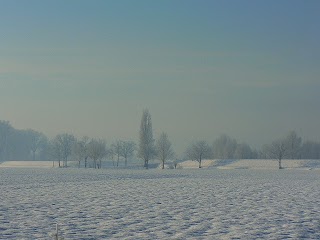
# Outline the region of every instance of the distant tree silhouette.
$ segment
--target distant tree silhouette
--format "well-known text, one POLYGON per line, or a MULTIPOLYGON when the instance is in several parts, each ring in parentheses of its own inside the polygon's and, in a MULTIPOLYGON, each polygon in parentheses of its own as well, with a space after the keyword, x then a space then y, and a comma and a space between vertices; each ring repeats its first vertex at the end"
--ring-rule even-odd
POLYGON ((149 161, 155 157, 156 156, 156 152, 154 144, 153 134, 152 129, 152 125, 151 116, 148 110, 147 109, 143 111, 143 113, 140 126, 139 141, 138 157, 144 160, 144 168, 148 169, 149 165, 149 161))
POLYGON ((163 132, 159 137, 156 142, 156 146, 157 156, 159 159, 161 163, 161 168, 164 169, 165 161, 168 161, 166 160, 174 158, 174 152, 172 148, 172 145, 168 138, 167 134, 163 132))
POLYGON ((206 141, 198 141, 193 143, 187 148, 186 153, 187 157, 190 159, 199 163, 199 168, 203 167, 201 165, 203 159, 212 157, 212 148, 208 145, 206 141))

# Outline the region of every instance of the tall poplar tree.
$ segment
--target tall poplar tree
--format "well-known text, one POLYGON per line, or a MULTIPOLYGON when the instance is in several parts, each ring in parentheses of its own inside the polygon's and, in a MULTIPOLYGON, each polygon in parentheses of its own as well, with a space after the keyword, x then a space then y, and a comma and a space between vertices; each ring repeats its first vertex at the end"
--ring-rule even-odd
POLYGON ((149 160, 153 159, 155 157, 156 153, 155 147, 154 145, 154 141, 152 129, 152 125, 151 116, 147 108, 143 112, 143 113, 140 126, 139 141, 138 157, 144 160, 144 168, 148 169, 149 165, 149 160))

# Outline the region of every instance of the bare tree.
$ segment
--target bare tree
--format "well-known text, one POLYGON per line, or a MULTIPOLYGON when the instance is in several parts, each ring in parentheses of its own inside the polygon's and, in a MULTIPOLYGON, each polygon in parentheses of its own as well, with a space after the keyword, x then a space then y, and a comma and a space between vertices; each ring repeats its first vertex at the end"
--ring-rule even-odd
POLYGON ((307 159, 320 159, 320 143, 318 142, 308 140, 304 142, 301 148, 301 154, 302 158, 307 159))
POLYGON ((73 146, 73 152, 76 157, 77 157, 78 162, 78 166, 80 169, 80 164, 82 160, 84 160, 85 168, 87 168, 87 160, 89 156, 88 153, 88 147, 89 139, 87 136, 83 136, 81 140, 75 142, 73 146))
POLYGON ((122 148, 122 144, 120 140, 117 140, 116 142, 111 145, 112 152, 115 156, 116 155, 117 158, 116 167, 120 166, 119 165, 119 163, 121 155, 122 148))
POLYGON ((253 155, 254 155, 252 150, 249 145, 245 143, 240 143, 242 144, 237 144, 237 146, 234 153, 234 158, 237 159, 251 159, 253 155))
POLYGON ((40 145, 36 153, 38 154, 35 156, 39 157, 37 158, 43 160, 48 160, 49 150, 49 141, 47 137, 47 136, 44 135, 44 137, 41 141, 40 145))
POLYGON ((88 144, 88 153, 89 157, 93 160, 94 164, 94 168, 101 168, 102 166, 101 162, 103 158, 107 155, 106 143, 105 141, 100 139, 96 140, 97 139, 92 139, 88 144), (100 162, 97 162, 98 161, 100 162))
POLYGON ((107 154, 109 158, 111 158, 113 166, 114 168, 116 166, 115 159, 115 155, 114 151, 112 147, 110 147, 107 152, 109 153, 107 154))
POLYGON ((189 146, 187 149, 186 154, 188 158, 199 163, 199 168, 201 168, 201 163, 203 159, 212 157, 212 150, 210 146, 208 145, 206 141, 197 141, 189 146))
POLYGON ((301 137, 298 137, 295 131, 291 131, 287 136, 286 138, 286 142, 288 149, 288 157, 292 158, 290 159, 295 159, 299 157, 301 150, 302 145, 302 141, 301 137))
POLYGON ((165 161, 171 158, 174 158, 174 152, 172 148, 172 145, 168 138, 167 134, 163 132, 158 139, 157 138, 156 145, 157 155, 160 161, 161 161, 162 169, 164 169, 165 161))
POLYGON ((25 133, 28 139, 28 146, 32 154, 32 159, 35 160, 36 158, 36 153, 40 151, 41 147, 43 147, 45 143, 47 140, 46 136, 44 134, 31 129, 29 129, 25 131, 25 133))
POLYGON ((143 113, 140 126, 139 147, 138 152, 138 157, 139 157, 144 160, 144 166, 147 170, 148 168, 149 161, 155 157, 156 153, 153 136, 151 116, 148 110, 147 109, 143 111, 143 113))
POLYGON ((7 160, 8 156, 8 152, 9 142, 10 133, 14 130, 13 128, 8 121, 4 121, 0 120, 0 161, 3 160, 7 160))
POLYGON ((278 161, 278 163, 279 169, 283 169, 281 163, 282 159, 284 159, 287 155, 288 157, 288 146, 285 139, 280 139, 273 141, 271 144, 267 145, 266 144, 263 148, 266 155, 267 156, 272 159, 277 159, 278 161))
POLYGON ((127 168, 127 162, 128 158, 129 158, 133 157, 136 146, 134 142, 130 141, 121 141, 121 150, 120 154, 125 160, 125 165, 127 168))
POLYGON ((63 162, 63 167, 67 167, 67 163, 68 159, 72 152, 72 147, 74 144, 74 143, 76 140, 74 136, 70 134, 64 133, 62 134, 58 134, 55 138, 59 148, 60 148, 60 150, 63 162))
POLYGON ((214 153, 214 157, 220 159, 232 159, 234 158, 234 154, 237 146, 237 141, 228 136, 224 134, 214 141, 213 145, 214 153))
POLYGON ((62 151, 61 146, 59 142, 55 137, 54 139, 52 139, 49 143, 49 153, 53 159, 53 160, 57 160, 58 162, 58 166, 61 167, 62 155, 62 151))

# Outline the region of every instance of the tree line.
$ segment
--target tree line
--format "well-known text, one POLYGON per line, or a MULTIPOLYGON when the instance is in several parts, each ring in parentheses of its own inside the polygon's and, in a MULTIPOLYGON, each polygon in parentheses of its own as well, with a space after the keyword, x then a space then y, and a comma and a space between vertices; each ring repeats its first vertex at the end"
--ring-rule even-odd
MULTIPOLYGON (((21 130, 13 128, 9 122, 0 120, 0 161, 13 160, 56 160, 61 168, 68 166, 68 161, 72 159, 78 161, 78 166, 88 167, 101 168, 103 160, 107 159, 112 160, 114 166, 117 167, 121 164, 127 166, 128 160, 136 157, 143 160, 143 166, 148 169, 150 160, 157 159, 160 163, 161 168, 164 168, 167 161, 175 162, 177 158, 167 133, 162 132, 155 141, 153 134, 151 115, 148 109, 143 111, 140 124, 139 139, 139 144, 129 140, 118 140, 108 145, 104 139, 90 138, 86 136, 77 139, 74 135, 67 133, 57 134, 54 138, 50 139, 42 133, 31 129, 21 130)), ((203 140, 192 142, 188 147, 184 153, 179 159, 190 159, 198 162, 200 167, 203 159, 278 159, 280 169, 282 159, 320 159, 320 142, 304 140, 297 135, 295 131, 292 131, 282 138, 277 139, 268 144, 263 145, 260 150, 254 149, 244 142, 239 143, 234 139, 227 135, 222 135, 211 144, 203 140)))
POLYGON ((103 139, 90 138, 86 136, 78 139, 72 134, 66 133, 57 134, 54 138, 50 139, 42 133, 31 129, 23 130, 14 129, 8 121, 0 121, 0 161, 13 160, 53 160, 57 161, 59 167, 68 167, 68 160, 77 160, 79 168, 82 161, 84 168, 88 167, 101 168, 103 160, 107 158, 116 159, 113 164, 118 167, 120 159, 124 159, 125 166, 127 165, 128 159, 133 157, 135 149, 135 142, 127 140, 125 141, 119 140, 111 144, 108 148, 106 141, 103 139))
POLYGON ((278 160, 279 165, 279 169, 283 169, 281 163, 283 159, 320 159, 320 143, 313 141, 303 141, 302 138, 297 135, 295 131, 291 131, 285 136, 275 140, 268 144, 263 145, 260 150, 252 149, 247 143, 239 143, 234 139, 226 135, 222 135, 212 143, 212 147, 205 141, 198 141, 191 144, 186 151, 187 158, 199 162, 199 168, 201 168, 201 160, 206 159, 274 159, 278 160))

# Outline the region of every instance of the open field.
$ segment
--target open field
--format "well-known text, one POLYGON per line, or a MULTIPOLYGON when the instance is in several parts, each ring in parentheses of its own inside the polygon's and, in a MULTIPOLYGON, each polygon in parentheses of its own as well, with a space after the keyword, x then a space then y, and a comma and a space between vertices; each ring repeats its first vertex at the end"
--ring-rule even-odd
MULTIPOLYGON (((270 159, 220 159, 206 160, 206 159, 202 161, 202 168, 234 169, 255 169, 274 170, 278 169, 278 161, 270 159)), ((58 161, 8 161, 4 162, 0 162, 0 168, 47 168, 58 167, 58 161)), ((320 160, 310 160, 306 159, 298 160, 289 160, 285 159, 281 161, 284 169, 290 169, 313 170, 320 170, 320 160)), ((198 162, 189 160, 178 163, 178 168, 189 169, 193 169, 198 168, 198 162)), ((142 168, 141 161, 135 160, 128 165, 128 168, 142 168)), ((114 167, 111 161, 102 161, 103 168, 114 168, 114 167)), ((68 166, 74 168, 78 168, 78 161, 68 161, 68 166)), ((158 165, 160 169, 160 164, 157 162, 152 162, 149 168, 154 168, 158 165)), ((169 165, 173 166, 172 163, 165 166, 169 169, 169 165)), ((118 165, 122 168, 124 168, 123 164, 118 165)), ((81 167, 84 168, 83 163, 81 163, 81 167)), ((91 162, 87 163, 90 167, 91 162)), ((61 161, 61 166, 63 164, 61 161)))
POLYGON ((147 170, 68 169, 46 168, 0 168, 0 239, 51 239, 55 229, 55 223, 59 224, 61 236, 67 239, 289 239, 320 239, 320 171, 238 169, 225 170, 214 168, 203 169, 147 170))
MULTIPOLYGON (((212 160, 203 160, 201 164, 203 168, 208 168, 229 169, 246 169, 269 170, 274 170, 278 169, 278 161, 271 159, 216 159, 212 160)), ((320 160, 311 160, 305 159, 299 160, 283 159, 282 162, 282 167, 285 169, 316 170, 320 170, 320 160)), ((179 166, 184 169, 191 169, 198 168, 198 162, 189 160, 179 163, 179 166)))

